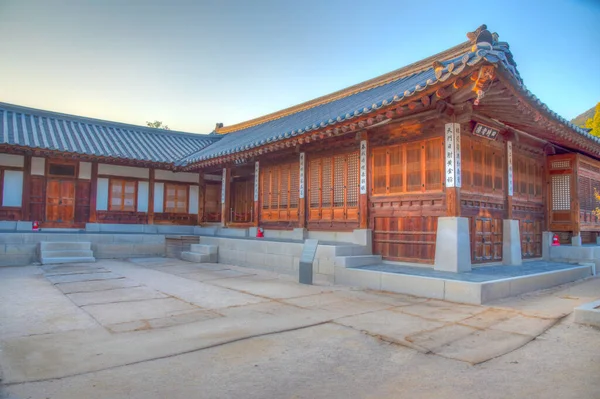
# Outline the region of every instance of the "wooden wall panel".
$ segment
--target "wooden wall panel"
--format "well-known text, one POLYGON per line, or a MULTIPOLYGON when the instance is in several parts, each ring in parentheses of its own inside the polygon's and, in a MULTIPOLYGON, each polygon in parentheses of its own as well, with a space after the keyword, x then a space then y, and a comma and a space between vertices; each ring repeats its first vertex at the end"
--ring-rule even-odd
POLYGON ((90 204, 91 184, 91 180, 78 180, 76 186, 75 218, 75 223, 86 223, 89 221, 90 213, 90 204))
POLYGON ((45 220, 46 186, 46 181, 44 176, 31 176, 30 183, 31 181, 30 198, 30 217, 31 221, 35 221, 42 222, 45 220))
POLYGON ((435 256, 435 249, 437 226, 437 217, 433 216, 410 216, 406 217, 373 217, 373 253, 381 255, 386 260, 415 262, 422 263, 433 263, 435 256))

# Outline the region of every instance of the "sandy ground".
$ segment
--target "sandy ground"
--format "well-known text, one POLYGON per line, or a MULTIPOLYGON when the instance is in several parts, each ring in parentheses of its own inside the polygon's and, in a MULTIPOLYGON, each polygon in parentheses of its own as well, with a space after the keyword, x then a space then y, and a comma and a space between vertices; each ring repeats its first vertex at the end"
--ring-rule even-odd
POLYGON ((195 265, 171 259, 146 259, 131 261, 104 261, 91 265, 78 265, 49 268, 29 267, 0 269, 0 361, 3 386, 0 397, 15 398, 352 398, 504 398, 509 397, 600 398, 600 331, 572 323, 572 307, 600 298, 600 278, 592 279, 483 306, 462 305, 401 295, 364 291, 336 286, 300 286, 287 277, 254 270, 221 265, 195 265))

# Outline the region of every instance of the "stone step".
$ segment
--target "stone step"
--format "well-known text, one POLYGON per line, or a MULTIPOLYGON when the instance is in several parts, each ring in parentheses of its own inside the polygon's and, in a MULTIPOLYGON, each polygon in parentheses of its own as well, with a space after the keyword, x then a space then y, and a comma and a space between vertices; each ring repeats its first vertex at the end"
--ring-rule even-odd
POLYGON ((59 258, 80 257, 93 257, 93 252, 90 250, 41 250, 41 257, 46 258, 59 258))
POLYGON ((198 263, 217 263, 217 254, 203 254, 195 252, 189 252, 183 251, 185 252, 181 252, 181 259, 189 262, 198 263))
POLYGON ((381 255, 359 255, 357 256, 337 256, 335 259, 335 265, 341 267, 350 268, 371 265, 375 264, 379 264, 383 261, 381 255))
POLYGON ((40 250, 43 251, 73 250, 91 250, 91 242, 40 242, 40 250))
POLYGON ((218 246, 216 245, 204 244, 191 244, 190 248, 190 252, 193 252, 201 254, 218 254, 218 246))
POLYGON ((371 255, 367 247, 359 245, 335 245, 335 256, 350 256, 367 255, 371 255))
POLYGON ((95 257, 63 257, 65 258, 56 257, 46 258, 42 256, 41 261, 42 264, 50 264, 73 263, 91 263, 95 262, 95 257))

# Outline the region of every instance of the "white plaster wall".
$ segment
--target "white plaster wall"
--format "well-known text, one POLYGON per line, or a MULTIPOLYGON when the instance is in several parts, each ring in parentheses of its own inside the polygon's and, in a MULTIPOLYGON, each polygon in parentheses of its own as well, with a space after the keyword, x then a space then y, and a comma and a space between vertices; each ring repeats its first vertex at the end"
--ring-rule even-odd
POLYGON ((158 213, 163 212, 164 190, 164 183, 161 183, 157 182, 154 186, 154 212, 158 213))
POLYGON ((22 201, 23 179, 23 171, 5 170, 4 175, 4 184, 2 204, 4 206, 17 207, 21 207, 22 201))
POLYGON ((199 198, 199 187, 197 186, 190 186, 189 193, 189 213, 192 214, 197 214, 198 212, 199 198))
POLYGON ((199 183, 199 173, 189 173, 187 172, 175 173, 171 171, 163 170, 155 170, 155 180, 163 180, 174 181, 195 183, 199 183))
POLYGON ((149 190, 149 183, 141 180, 138 184, 137 212, 148 212, 149 190))
POLYGON ((98 173, 101 175, 106 175, 128 177, 147 179, 149 178, 149 168, 143 168, 123 166, 118 165, 98 164, 98 173))
POLYGON ((91 179, 91 170, 92 164, 89 162, 80 162, 79 165, 79 179, 91 179))
POLYGON ((45 158, 36 157, 32 157, 31 170, 31 175, 39 175, 44 176, 45 174, 45 158))
POLYGON ((24 167, 24 156, 20 155, 8 154, 0 154, 0 166, 20 167, 24 167))
POLYGON ((97 183, 97 191, 96 206, 96 210, 102 211, 106 211, 108 209, 109 185, 109 180, 106 178, 98 178, 97 183))

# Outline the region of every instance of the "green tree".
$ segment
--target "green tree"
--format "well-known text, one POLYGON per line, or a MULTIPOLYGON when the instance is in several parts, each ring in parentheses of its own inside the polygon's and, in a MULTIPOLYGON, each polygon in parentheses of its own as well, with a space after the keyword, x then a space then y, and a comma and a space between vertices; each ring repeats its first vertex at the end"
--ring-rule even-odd
POLYGON ((154 120, 156 121, 152 122, 148 121, 146 123, 148 127, 166 130, 170 130, 170 128, 161 121, 154 120))

